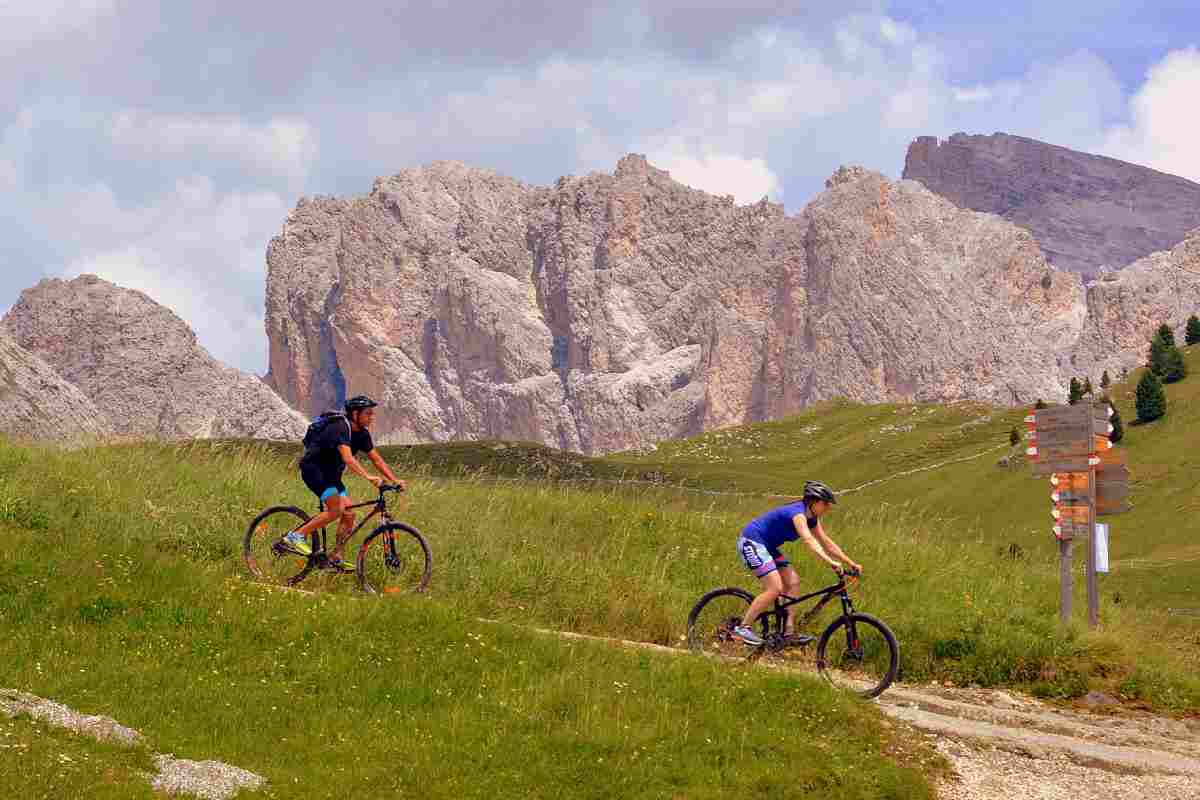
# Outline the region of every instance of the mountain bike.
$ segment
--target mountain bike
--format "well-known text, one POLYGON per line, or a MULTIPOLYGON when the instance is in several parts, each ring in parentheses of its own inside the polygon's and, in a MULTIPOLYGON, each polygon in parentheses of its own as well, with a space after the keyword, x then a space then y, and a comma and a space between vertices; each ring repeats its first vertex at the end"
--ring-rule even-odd
POLYGON ((727 657, 747 655, 752 659, 765 657, 786 659, 798 650, 799 659, 813 667, 834 686, 855 691, 866 698, 875 698, 890 686, 897 676, 899 665, 899 648, 895 635, 880 619, 854 610, 848 587, 860 576, 845 574, 836 584, 800 597, 780 595, 773 608, 760 615, 753 627, 765 642, 761 647, 750 647, 733 633, 733 628, 739 625, 754 596, 746 590, 736 587, 721 588, 708 592, 695 604, 688 617, 688 645, 693 651, 727 657), (818 637, 802 631, 835 596, 841 600, 842 614, 828 625, 818 637), (813 598, 821 599, 796 621, 796 634, 785 635, 785 622, 790 608, 813 598))
MULTIPOLYGON (((372 511, 352 531, 350 540, 378 513, 383 521, 367 536, 358 549, 354 571, 359 587, 366 593, 401 593, 422 592, 427 588, 431 575, 432 559, 429 545, 418 529, 395 520, 387 508, 386 495, 390 492, 403 492, 399 485, 380 484, 377 499, 350 506, 348 510, 372 507, 372 511)), ((243 547, 244 560, 251 573, 261 581, 284 586, 296 586, 314 571, 344 572, 329 560, 325 527, 310 532, 312 555, 304 556, 282 544, 282 536, 306 523, 311 517, 295 506, 275 506, 265 510, 251 522, 244 536, 243 547)), ((318 513, 324 510, 323 502, 318 504, 318 513)))

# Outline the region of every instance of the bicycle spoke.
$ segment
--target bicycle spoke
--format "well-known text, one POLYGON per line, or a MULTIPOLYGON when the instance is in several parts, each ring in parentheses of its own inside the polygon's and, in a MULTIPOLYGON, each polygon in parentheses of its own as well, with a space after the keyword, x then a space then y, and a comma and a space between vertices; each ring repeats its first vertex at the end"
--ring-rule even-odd
POLYGON ((365 591, 388 595, 422 592, 428 583, 431 565, 431 557, 426 543, 416 531, 401 524, 392 524, 377 529, 363 544, 358 552, 357 567, 360 581, 365 591))
POLYGON ((898 663, 898 652, 894 638, 883 624, 866 615, 857 614, 837 620, 823 636, 817 656, 821 672, 833 685, 869 696, 875 696, 889 685, 894 678, 898 663))
MULTIPOLYGON (((689 619, 688 644, 693 651, 725 657, 744 657, 754 653, 755 649, 745 643, 733 633, 734 627, 740 624, 750 602, 742 595, 732 591, 712 592, 695 607, 689 619)), ((755 628, 761 637, 766 635, 766 621, 761 621, 755 628)))
POLYGON ((276 585, 292 585, 303 579, 310 569, 309 559, 304 555, 292 551, 281 544, 282 536, 302 524, 307 518, 298 508, 272 508, 252 522, 244 538, 243 547, 243 557, 248 568, 257 579, 276 585))

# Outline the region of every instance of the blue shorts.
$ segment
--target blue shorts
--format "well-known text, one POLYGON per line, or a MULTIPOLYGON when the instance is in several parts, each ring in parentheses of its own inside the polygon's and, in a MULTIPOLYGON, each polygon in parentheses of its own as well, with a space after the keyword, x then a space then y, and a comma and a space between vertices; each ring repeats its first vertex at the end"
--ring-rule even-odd
POLYGON ((782 567, 789 566, 790 562, 778 549, 773 549, 762 543, 739 535, 737 546, 740 555, 746 567, 751 570, 756 577, 762 577, 782 567))

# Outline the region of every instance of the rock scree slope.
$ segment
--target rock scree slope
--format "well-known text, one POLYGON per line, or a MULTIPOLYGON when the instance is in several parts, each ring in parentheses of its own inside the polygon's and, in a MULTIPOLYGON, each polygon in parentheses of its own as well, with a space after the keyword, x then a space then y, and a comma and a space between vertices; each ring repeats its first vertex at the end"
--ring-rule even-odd
POLYGON ((1031 231, 1051 263, 1058 268, 1096 277, 1104 268, 1118 270, 1149 254, 1174 247, 1200 225, 1200 184, 1138 165, 1002 133, 987 136, 958 133, 943 141, 931 136, 918 137, 909 147, 902 177, 915 180, 963 208, 997 214, 1031 231))
POLYGON ((295 439, 303 435, 307 420, 289 406, 258 378, 221 364, 199 345, 193 332, 177 315, 140 292, 122 288, 89 274, 72 280, 46 279, 24 292, 0 323, 17 345, 46 362, 63 379, 78 388, 107 419, 114 433, 123 437, 188 438, 249 437, 271 439, 295 439))
POLYGON ((1143 338, 1161 320, 1180 326, 1190 309, 1164 305, 1170 293, 1146 288, 1194 291, 1200 275, 1188 276, 1176 262, 1193 258, 1194 242, 1151 258, 1086 293, 1080 275, 1051 268, 1030 232, 994 215, 964 210, 915 181, 893 181, 859 168, 841 168, 797 217, 766 201, 745 206, 683 186, 636 154, 621 159, 614 173, 561 178, 553 187, 537 187, 463 164, 443 161, 378 180, 367 197, 301 199, 268 249, 266 326, 270 343, 269 383, 291 404, 310 414, 329 407, 346 392, 375 394, 385 405, 376 423, 382 443, 494 438, 526 440, 588 453, 630 449, 716 427, 774 418, 836 395, 866 402, 976 399, 1009 404, 1056 398, 1070 376, 1138 362, 1143 338), (1088 314, 1118 295, 1120 312, 1088 314))
POLYGON ((52 367, 36 356, 22 348, 0 326, 0 433, 18 439, 72 441, 85 441, 112 435, 112 427, 108 420, 78 388, 61 377, 52 367))

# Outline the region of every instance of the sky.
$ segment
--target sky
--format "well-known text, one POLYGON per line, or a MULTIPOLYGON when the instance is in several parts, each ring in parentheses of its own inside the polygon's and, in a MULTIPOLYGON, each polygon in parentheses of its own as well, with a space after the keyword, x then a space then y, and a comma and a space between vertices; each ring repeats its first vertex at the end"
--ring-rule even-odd
POLYGON ((1200 7, 1192 0, 1138 3, 1109 0, 986 3, 849 0, 826 2, 684 0, 503 0, 304 4, 274 0, 161 3, 131 0, 0 0, 0 312, 39 279, 92 273, 146 293, 182 316, 216 358, 259 375, 268 367, 263 315, 266 247, 302 195, 365 195, 376 177, 441 159, 459 160, 537 184, 550 184, 561 175, 613 170, 621 155, 637 151, 684 183, 748 203, 766 196, 797 213, 841 164, 859 164, 899 178, 908 144, 915 136, 1005 132, 1120 158, 1200 182, 1200 7))

